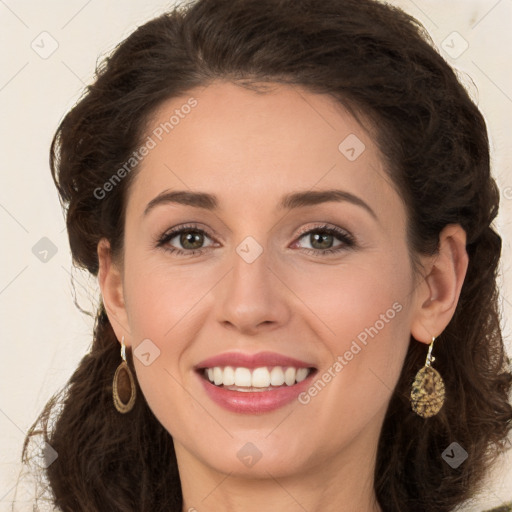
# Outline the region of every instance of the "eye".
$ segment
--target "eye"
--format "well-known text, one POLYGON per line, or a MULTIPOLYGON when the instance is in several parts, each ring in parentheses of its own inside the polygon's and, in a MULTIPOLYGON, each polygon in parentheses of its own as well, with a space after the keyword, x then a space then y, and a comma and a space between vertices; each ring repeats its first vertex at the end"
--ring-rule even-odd
POLYGON ((205 238, 210 238, 206 231, 195 226, 191 225, 192 226, 182 226, 182 227, 163 234, 157 241, 157 247, 160 247, 169 252, 182 255, 191 255, 203 252, 206 248, 202 247, 205 238), (172 243, 176 244, 180 244, 183 249, 177 248, 169 244, 175 239, 177 240, 172 243))
POLYGON ((315 227, 301 234, 299 240, 305 238, 313 248, 302 248, 308 254, 320 255, 321 256, 340 252, 355 245, 355 241, 352 235, 340 228, 325 225, 323 226, 315 227), (333 246, 335 239, 338 239, 341 243, 336 246, 333 246))
MULTIPOLYGON (((165 233, 157 240, 156 245, 166 251, 179 255, 185 255, 189 256, 202 253, 212 249, 215 244, 205 247, 203 245, 206 239, 212 239, 206 231, 194 225, 189 225, 177 228, 165 233), (178 244, 181 248, 175 246, 178 244)), ((352 235, 340 228, 325 225, 313 228, 301 233, 298 240, 305 239, 309 236, 309 242, 312 248, 302 247, 301 250, 306 253, 321 256, 339 252, 355 246, 355 241, 352 235), (332 246, 336 239, 340 242, 337 246, 332 246)), ((297 246, 297 242, 294 242, 293 246, 297 246)))

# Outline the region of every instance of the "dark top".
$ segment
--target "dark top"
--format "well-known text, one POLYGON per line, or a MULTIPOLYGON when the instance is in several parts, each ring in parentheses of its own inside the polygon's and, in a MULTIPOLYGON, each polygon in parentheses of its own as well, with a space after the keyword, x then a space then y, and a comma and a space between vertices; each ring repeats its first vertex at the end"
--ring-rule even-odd
POLYGON ((483 512, 512 512, 512 502, 508 502, 510 503, 506 503, 496 508, 486 510, 486 511, 483 512))

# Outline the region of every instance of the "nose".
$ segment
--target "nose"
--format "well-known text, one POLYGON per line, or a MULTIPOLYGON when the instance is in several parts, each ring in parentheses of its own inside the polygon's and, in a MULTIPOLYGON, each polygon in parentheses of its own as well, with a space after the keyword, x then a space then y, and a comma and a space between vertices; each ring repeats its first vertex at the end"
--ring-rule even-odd
MULTIPOLYGON (((246 334, 253 335, 264 330, 268 331, 280 328, 287 323, 290 317, 290 300, 291 292, 284 283, 285 279, 279 269, 279 265, 270 263, 269 254, 264 250, 254 259, 246 257, 240 247, 232 259, 232 268, 223 279, 218 291, 218 295, 215 299, 217 310, 217 319, 225 327, 246 334)), ((249 248, 249 252, 255 248, 249 248)))

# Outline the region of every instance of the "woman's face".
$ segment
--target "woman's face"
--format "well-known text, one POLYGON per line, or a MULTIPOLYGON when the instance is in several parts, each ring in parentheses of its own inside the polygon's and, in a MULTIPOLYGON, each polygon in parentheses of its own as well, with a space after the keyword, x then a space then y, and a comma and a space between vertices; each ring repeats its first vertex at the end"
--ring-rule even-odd
POLYGON ((313 471, 328 473, 352 460, 371 465, 384 415, 405 358, 416 308, 416 293, 406 239, 406 210, 384 169, 383 159, 370 135, 329 97, 278 84, 271 93, 259 94, 226 82, 216 82, 163 105, 148 127, 145 154, 127 200, 122 291, 126 316, 117 318, 127 345, 132 347, 137 377, 150 408, 174 440, 179 463, 230 473, 268 478, 313 471), (227 379, 222 387, 207 381, 205 366, 216 381, 227 379), (163 195, 183 191, 173 200, 163 195), (222 360, 207 362, 211 358, 226 355, 222 360), (250 358, 264 352, 269 358, 250 358), (238 387, 229 389, 235 377, 238 387))

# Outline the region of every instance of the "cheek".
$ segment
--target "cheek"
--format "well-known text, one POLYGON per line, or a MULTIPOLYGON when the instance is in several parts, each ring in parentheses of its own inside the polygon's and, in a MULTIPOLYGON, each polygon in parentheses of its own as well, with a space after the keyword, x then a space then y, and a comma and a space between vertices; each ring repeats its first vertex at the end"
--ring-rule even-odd
POLYGON ((399 377, 410 339, 412 275, 408 256, 404 248, 403 253, 394 253, 393 257, 382 254, 365 260, 361 258, 358 262, 329 272, 309 272, 308 281, 297 282, 296 287, 302 286, 298 294, 309 299, 305 301, 321 321, 316 321, 320 334, 331 354, 331 360, 323 372, 319 372, 317 383, 303 399, 312 407, 311 415, 325 421, 339 420, 345 424, 347 417, 351 417, 351 426, 360 427, 387 404, 399 377))
MULTIPOLYGON (((195 311, 204 295, 213 288, 218 278, 218 273, 190 266, 186 267, 167 262, 162 258, 163 262, 155 263, 151 261, 134 260, 130 268, 128 264, 125 285, 127 300, 127 311, 132 332, 135 336, 153 338, 160 341, 174 339, 176 334, 193 318, 195 311)), ((134 339, 135 344, 140 340, 134 339)))
POLYGON ((194 309, 204 292, 194 280, 177 272, 155 267, 148 263, 146 267, 133 269, 130 277, 126 279, 127 309, 133 346, 133 356, 137 379, 150 409, 165 428, 174 434, 179 431, 179 421, 176 425, 172 420, 177 416, 188 424, 186 418, 190 411, 186 406, 195 406, 195 401, 186 402, 179 365, 193 336, 190 323, 194 313, 194 309))
POLYGON ((410 301, 410 295, 413 284, 407 252, 402 252, 386 255, 385 251, 363 254, 355 253, 338 265, 322 265, 299 268, 292 272, 288 271, 287 282, 297 296, 310 310, 306 317, 310 319, 310 324, 319 326, 319 336, 328 342, 331 349, 342 353, 350 347, 350 342, 361 334, 360 338, 363 342, 368 330, 374 333, 375 328, 384 335, 404 323, 408 324, 405 313, 396 314, 398 309, 403 310, 410 301))
POLYGON ((174 265, 165 262, 156 264, 148 259, 138 259, 132 254, 132 260, 126 263, 125 290, 130 337, 133 345, 134 362, 138 381, 150 407, 163 424, 167 425, 169 418, 167 417, 170 400, 183 396, 182 365, 192 364, 187 357, 187 351, 200 331, 204 319, 196 319, 201 309, 201 301, 218 280, 218 273, 202 269, 200 273, 196 268, 174 265), (144 353, 150 355, 141 357, 144 353))

